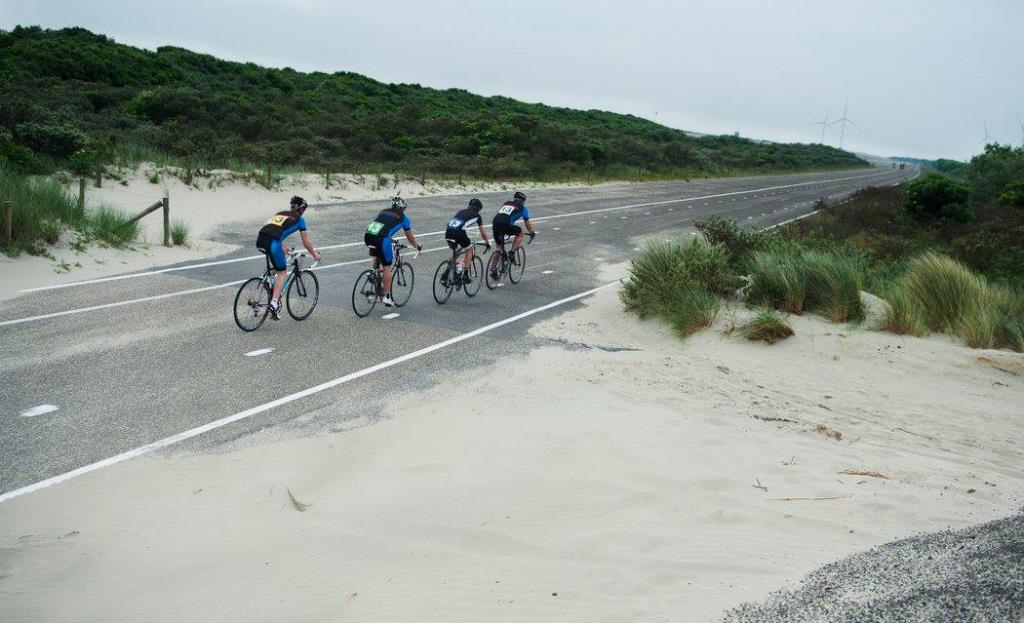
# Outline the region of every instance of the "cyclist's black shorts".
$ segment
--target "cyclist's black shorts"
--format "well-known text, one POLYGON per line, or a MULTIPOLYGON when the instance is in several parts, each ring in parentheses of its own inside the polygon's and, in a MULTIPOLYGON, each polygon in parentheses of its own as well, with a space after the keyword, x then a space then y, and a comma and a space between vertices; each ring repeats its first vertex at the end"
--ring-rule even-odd
POLYGON ((368 248, 369 252, 369 256, 377 258, 382 266, 392 266, 394 256, 392 239, 389 237, 380 237, 367 234, 364 235, 364 242, 368 248))
POLYGON ((278 271, 282 271, 287 269, 287 260, 284 255, 282 248, 282 242, 278 239, 270 235, 263 233, 259 233, 256 243, 256 247, 268 257, 273 268, 278 271))
POLYGON ((517 225, 505 223, 496 223, 498 222, 492 224, 492 232, 497 243, 503 243, 505 236, 512 237, 518 236, 522 232, 522 228, 517 225))
POLYGON ((449 247, 454 251, 461 251, 471 246, 471 242, 465 230, 459 229, 446 229, 445 237, 449 247))

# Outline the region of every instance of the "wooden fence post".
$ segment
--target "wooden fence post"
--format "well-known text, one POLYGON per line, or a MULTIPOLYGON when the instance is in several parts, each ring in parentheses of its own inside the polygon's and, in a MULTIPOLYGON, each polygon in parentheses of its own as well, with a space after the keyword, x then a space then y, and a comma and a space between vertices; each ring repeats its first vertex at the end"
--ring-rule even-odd
POLYGON ((169 211, 169 197, 165 196, 162 200, 163 216, 163 232, 164 246, 171 247, 169 234, 170 230, 169 211))
POLYGON ((97 164, 95 170, 95 188, 101 188, 102 184, 102 165, 97 164))
POLYGON ((78 206, 80 210, 84 211, 85 203, 85 192, 86 182, 83 176, 79 181, 78 206))
POLYGON ((3 234, 5 243, 8 245, 12 244, 13 240, 13 205, 11 201, 5 201, 3 204, 3 234))

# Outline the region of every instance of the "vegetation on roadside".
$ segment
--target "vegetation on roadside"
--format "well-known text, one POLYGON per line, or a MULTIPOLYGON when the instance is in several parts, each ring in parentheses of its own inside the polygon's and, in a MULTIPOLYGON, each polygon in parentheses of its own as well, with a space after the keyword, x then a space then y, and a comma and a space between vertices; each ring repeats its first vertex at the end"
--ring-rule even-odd
POLYGON ((46 178, 31 178, 14 172, 0 164, 0 196, 5 201, 11 201, 13 207, 12 222, 13 240, 11 244, 0 247, 0 251, 12 257, 24 252, 36 255, 47 255, 47 245, 55 245, 67 231, 73 234, 72 246, 82 249, 87 242, 96 240, 108 245, 120 247, 131 243, 138 237, 139 229, 138 223, 127 223, 129 217, 119 210, 104 206, 92 210, 86 209, 74 199, 58 181, 46 178))
POLYGON ((385 84, 351 72, 307 73, 227 61, 175 47, 159 47, 155 52, 127 46, 80 28, 46 30, 36 27, 18 27, 0 36, 0 158, 24 172, 39 173, 60 165, 83 174, 120 159, 123 164, 171 159, 173 164, 194 168, 245 168, 239 162, 263 167, 300 166, 312 171, 396 171, 414 175, 461 175, 498 179, 640 179, 777 172, 867 166, 866 162, 851 153, 823 145, 769 143, 731 136, 698 136, 629 115, 528 104, 504 97, 481 97, 459 89, 438 90, 413 84, 385 84))
POLYGON ((188 242, 189 231, 187 223, 183 220, 177 219, 171 223, 170 234, 171 242, 176 246, 186 246, 188 242))
POLYGON ((750 341, 764 341, 769 344, 773 344, 777 341, 792 336, 794 332, 788 322, 774 310, 768 309, 761 311, 755 316, 740 327, 740 333, 750 341))
MULTIPOLYGON (((692 298, 694 288, 706 294, 727 295, 736 282, 744 285, 737 292, 741 300, 761 311, 741 332, 767 325, 772 309, 793 314, 813 313, 834 322, 860 322, 867 316, 862 292, 874 293, 885 302, 877 328, 899 334, 918 336, 941 331, 974 348, 1008 348, 1024 353, 1024 206, 1019 206, 1017 195, 1024 187, 1024 149, 988 146, 984 152, 956 170, 956 178, 932 173, 901 187, 869 188, 856 193, 847 201, 833 205, 820 204, 818 214, 768 232, 742 228, 733 221, 711 218, 694 223, 704 239, 674 246, 666 242, 647 246, 638 256, 621 293, 626 309, 643 316, 660 316, 673 321, 678 314, 691 315, 692 304, 676 305, 674 296, 692 298), (719 268, 714 282, 730 286, 714 290, 692 275, 695 255, 664 250, 690 248, 705 256, 714 254, 719 268), (636 269, 650 264, 655 247, 659 256, 657 274, 678 276, 670 280, 653 281, 650 272, 636 269)), ((705 325, 693 321, 689 333, 705 325)))

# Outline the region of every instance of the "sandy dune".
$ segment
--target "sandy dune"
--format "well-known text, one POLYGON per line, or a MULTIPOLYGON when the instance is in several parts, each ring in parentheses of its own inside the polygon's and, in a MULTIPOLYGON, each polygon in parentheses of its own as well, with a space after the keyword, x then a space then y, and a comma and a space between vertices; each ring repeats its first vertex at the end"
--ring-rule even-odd
POLYGON ((603 291, 581 308, 535 325, 530 332, 543 346, 469 377, 455 409, 449 386, 397 399, 382 422, 357 422, 347 431, 282 441, 260 436, 222 454, 161 456, 125 463, 0 506, 0 620, 439 621, 713 621, 741 601, 759 599, 830 560, 921 531, 963 526, 1008 515, 1021 506, 1024 478, 1020 434, 1024 401, 1024 355, 967 349, 941 338, 914 339, 832 325, 812 318, 794 318, 795 337, 772 346, 749 343, 715 329, 681 342, 662 326, 625 317, 614 291, 603 291), (514 408, 493 408, 495 386, 517 387, 514 408), (842 435, 837 440, 818 431, 819 424, 842 435))

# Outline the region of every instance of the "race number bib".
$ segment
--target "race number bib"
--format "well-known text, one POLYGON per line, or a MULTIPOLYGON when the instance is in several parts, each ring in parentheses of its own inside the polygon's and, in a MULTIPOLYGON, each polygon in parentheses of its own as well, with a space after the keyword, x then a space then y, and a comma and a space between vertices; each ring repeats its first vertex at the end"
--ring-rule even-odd
POLYGON ((511 215, 515 209, 515 205, 505 205, 500 208, 499 213, 506 215, 511 215))
POLYGON ((366 229, 366 233, 374 236, 378 236, 384 227, 384 224, 376 221, 369 224, 366 229))
POLYGON ((463 226, 463 222, 461 219, 455 218, 448 223, 447 228, 452 229, 459 229, 463 226))
POLYGON ((288 217, 284 215, 276 215, 272 217, 267 221, 267 225, 272 225, 280 227, 283 227, 287 221, 288 217))

